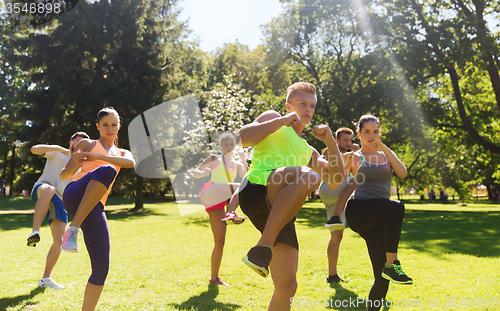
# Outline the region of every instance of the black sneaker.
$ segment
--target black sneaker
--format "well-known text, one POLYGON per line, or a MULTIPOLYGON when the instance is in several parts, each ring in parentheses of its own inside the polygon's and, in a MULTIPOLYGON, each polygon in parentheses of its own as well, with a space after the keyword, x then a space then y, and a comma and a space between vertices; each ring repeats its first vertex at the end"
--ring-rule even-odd
POLYGON ((40 232, 36 230, 32 232, 27 239, 27 245, 31 247, 36 247, 36 242, 37 244, 40 240, 40 232))
POLYGON ((403 271, 400 264, 399 260, 395 260, 391 266, 387 267, 385 264, 385 266, 382 273, 382 277, 388 280, 398 284, 413 284, 413 280, 406 275, 403 271))
POLYGON ((340 217, 338 216, 332 216, 325 225, 325 228, 329 229, 330 231, 337 230, 343 230, 345 229, 345 225, 340 221, 340 217))
POLYGON ((330 283, 335 283, 346 282, 337 275, 339 274, 334 274, 336 275, 331 275, 326 278, 327 282, 330 283))
POLYGON ((269 246, 263 245, 261 246, 256 246, 250 249, 246 256, 241 260, 246 264, 253 270, 261 276, 266 277, 269 275, 269 271, 268 267, 272 257, 272 248, 269 246))

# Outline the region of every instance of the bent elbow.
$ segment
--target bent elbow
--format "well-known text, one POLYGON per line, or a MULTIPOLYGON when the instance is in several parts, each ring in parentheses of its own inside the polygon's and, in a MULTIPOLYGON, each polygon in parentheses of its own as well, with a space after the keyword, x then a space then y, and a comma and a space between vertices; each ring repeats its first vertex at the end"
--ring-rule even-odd
POLYGON ((399 174, 398 173, 398 177, 402 178, 400 179, 405 179, 407 176, 408 174, 406 169, 405 171, 404 171, 399 174))

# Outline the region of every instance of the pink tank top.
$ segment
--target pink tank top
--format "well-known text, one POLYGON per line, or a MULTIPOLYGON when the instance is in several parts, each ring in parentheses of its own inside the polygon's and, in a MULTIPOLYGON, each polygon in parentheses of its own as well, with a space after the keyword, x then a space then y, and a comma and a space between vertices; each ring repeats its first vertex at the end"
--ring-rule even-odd
MULTIPOLYGON (((103 165, 108 164, 114 166, 118 174, 120 170, 120 167, 108 162, 100 160, 92 161, 85 162, 81 168, 81 171, 73 179, 74 182, 80 179, 91 171, 103 165)), ((108 154, 102 145, 99 140, 95 140, 96 144, 90 152, 91 153, 99 154, 108 155, 108 154)), ((107 200, 107 198, 116 178, 116 175, 115 178, 108 188, 108 189, 100 201, 104 207, 107 200)))

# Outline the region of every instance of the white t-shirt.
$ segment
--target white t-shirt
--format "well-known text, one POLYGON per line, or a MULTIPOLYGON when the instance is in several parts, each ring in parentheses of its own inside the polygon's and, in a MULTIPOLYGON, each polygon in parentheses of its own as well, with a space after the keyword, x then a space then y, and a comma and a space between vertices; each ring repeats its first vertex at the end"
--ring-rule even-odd
POLYGON ((37 185, 44 183, 50 184, 56 188, 56 194, 62 201, 62 195, 67 185, 72 181, 73 177, 65 180, 61 180, 60 174, 63 168, 64 168, 71 157, 64 154, 58 151, 52 151, 45 153, 44 157, 48 159, 46 163, 42 174, 38 180, 33 187, 32 192, 37 185))

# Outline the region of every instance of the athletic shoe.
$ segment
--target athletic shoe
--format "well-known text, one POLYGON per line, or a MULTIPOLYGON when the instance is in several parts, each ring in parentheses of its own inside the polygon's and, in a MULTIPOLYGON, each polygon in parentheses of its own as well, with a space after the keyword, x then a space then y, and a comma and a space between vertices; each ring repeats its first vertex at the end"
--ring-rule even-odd
POLYGON ((269 246, 264 245, 260 246, 256 246, 250 249, 246 256, 242 259, 244 263, 248 265, 250 268, 263 277, 267 277, 269 275, 269 271, 268 267, 272 257, 272 248, 269 246))
POLYGON ((345 225, 340 221, 340 217, 338 216, 332 216, 325 225, 325 228, 329 229, 330 231, 337 230, 343 230, 345 229, 345 225))
POLYGON ((27 246, 34 247, 36 247, 36 242, 37 244, 40 240, 40 233, 38 230, 34 230, 29 236, 27 239, 27 246))
POLYGON ((395 283, 400 284, 413 284, 413 280, 406 275, 403 271, 400 264, 399 260, 395 260, 388 268, 386 264, 381 275, 386 279, 395 283))
POLYGON ((44 288, 49 287, 57 290, 61 290, 64 289, 64 286, 57 284, 51 277, 44 279, 40 279, 38 282, 39 287, 44 288))
POLYGON ((334 274, 336 275, 331 275, 326 278, 327 282, 330 283, 335 283, 346 282, 337 275, 339 274, 334 274))
POLYGON ((226 214, 225 216, 221 221, 226 223, 227 224, 242 224, 245 220, 246 219, 242 216, 238 216, 234 211, 226 214))
POLYGON ((215 280, 208 279, 210 280, 208 281, 212 284, 227 286, 231 286, 230 285, 221 280, 220 277, 216 277, 218 278, 215 280))
POLYGON ((77 243, 77 239, 79 231, 79 228, 74 226, 70 226, 65 232, 63 236, 62 235, 62 240, 61 249, 65 251, 72 252, 79 252, 78 246, 77 243))

